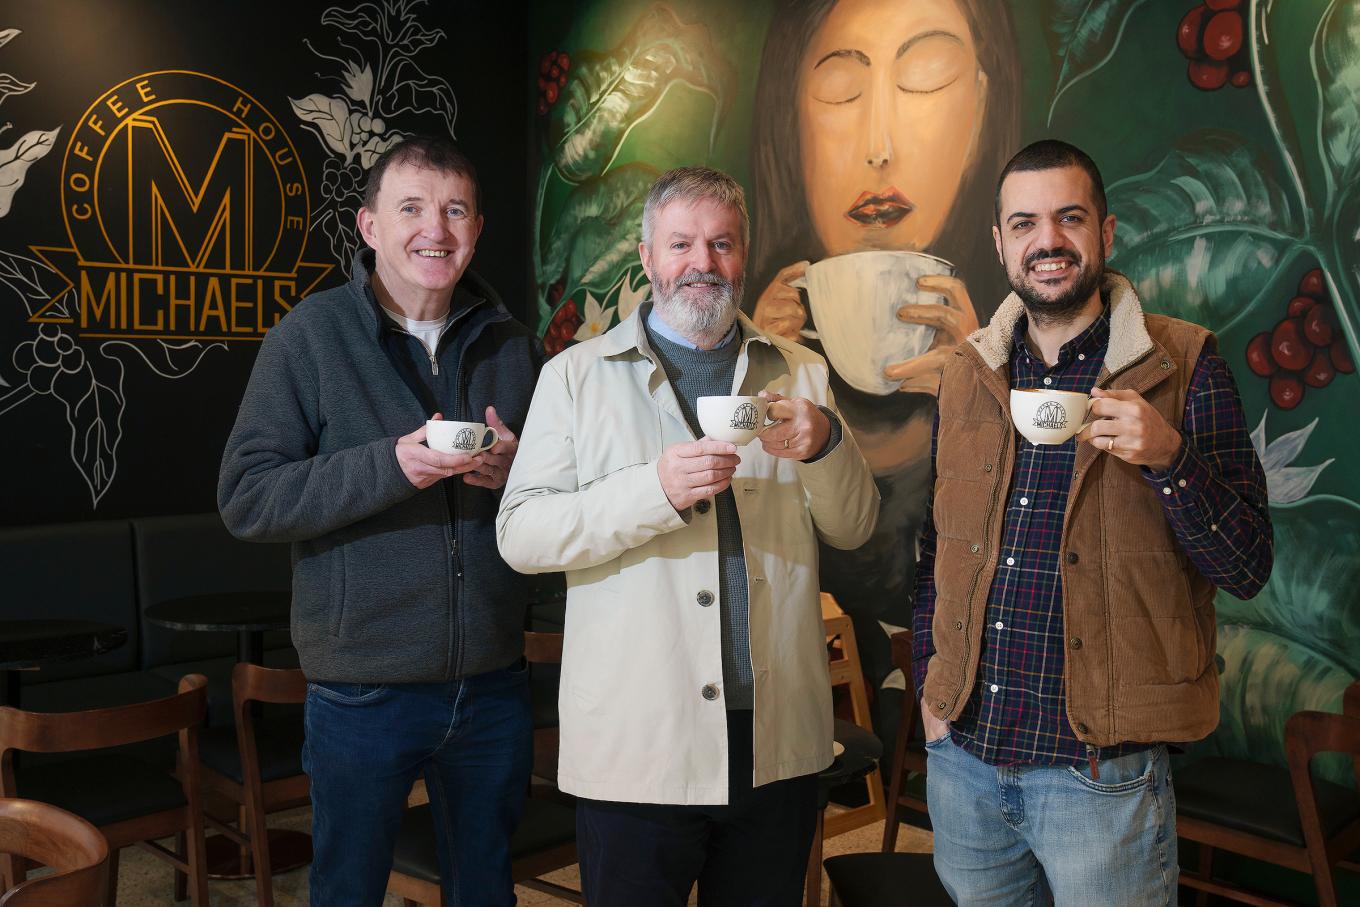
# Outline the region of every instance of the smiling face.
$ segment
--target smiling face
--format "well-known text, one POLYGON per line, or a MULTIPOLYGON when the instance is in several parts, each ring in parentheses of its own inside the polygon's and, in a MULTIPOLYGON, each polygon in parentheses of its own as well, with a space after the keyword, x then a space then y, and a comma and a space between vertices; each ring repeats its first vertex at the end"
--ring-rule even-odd
POLYGON ((669 325, 697 342, 708 339, 712 333, 725 334, 734 319, 741 300, 746 255, 740 211, 710 198, 688 199, 680 197, 656 211, 649 240, 638 247, 643 266, 651 282, 656 311, 669 325))
POLYGON ((446 308, 454 288, 468 266, 483 225, 482 216, 474 210, 475 192, 471 179, 462 174, 434 170, 407 163, 392 165, 384 174, 374 205, 359 209, 358 225, 365 242, 375 250, 377 281, 403 313, 413 318, 412 312, 440 314, 446 308))
POLYGON ((1013 172, 1007 176, 1000 190, 1000 226, 993 228, 996 249, 1011 286, 1024 303, 1028 312, 1037 320, 1059 323, 1070 321, 1098 293, 1104 273, 1104 261, 1113 245, 1116 218, 1108 214, 1102 223, 1090 178, 1078 165, 1043 170, 1013 172))
POLYGON ((937 238, 954 203, 977 144, 985 107, 986 86, 969 25, 954 0, 839 0, 811 41, 800 66, 798 95, 801 160, 809 210, 817 235, 829 256, 872 248, 924 250, 937 238))

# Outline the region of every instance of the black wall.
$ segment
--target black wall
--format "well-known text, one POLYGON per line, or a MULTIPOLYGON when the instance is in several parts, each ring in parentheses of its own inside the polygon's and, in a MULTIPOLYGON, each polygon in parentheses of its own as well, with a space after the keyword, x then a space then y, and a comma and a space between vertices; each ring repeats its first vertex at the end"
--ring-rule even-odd
MULTIPOLYGON (((310 196, 303 263, 332 266, 316 289, 342 282, 348 262, 344 249, 364 171, 363 142, 394 132, 452 132, 481 169, 487 224, 472 267, 494 283, 516 315, 525 311, 528 119, 527 14, 522 3, 413 2, 406 21, 389 19, 383 47, 367 38, 384 32, 374 14, 389 3, 258 2, 189 3, 142 0, 62 0, 5 5, 0 14, 0 54, 0 135, 0 212, 0 288, 0 524, 21 524, 214 510, 218 461, 258 347, 259 329, 222 334, 223 317, 200 318, 212 303, 204 291, 194 315, 179 312, 192 331, 144 330, 107 308, 79 315, 79 297, 61 293, 66 276, 88 275, 97 304, 110 273, 140 273, 150 296, 142 323, 165 317, 165 299, 155 300, 154 282, 169 280, 167 267, 109 267, 134 235, 139 249, 150 249, 156 218, 121 162, 135 156, 139 174, 156 170, 158 189, 187 223, 185 194, 174 192, 170 157, 179 162, 189 189, 205 187, 205 203, 225 202, 237 237, 242 236, 240 200, 254 186, 254 258, 263 258, 285 212, 281 187, 299 171, 310 196), (240 92, 255 100, 248 118, 257 132, 267 110, 283 134, 232 161, 252 160, 256 183, 206 180, 240 92), (352 152, 350 163, 295 111, 293 103, 313 95, 387 115, 380 135, 369 117, 366 134, 330 124, 333 142, 352 152), (141 91, 156 97, 140 105, 135 84, 124 87, 113 107, 101 106, 102 141, 82 115, 111 89, 139 75, 173 70, 191 74, 150 77, 141 91), (132 114, 161 122, 171 153, 155 154, 154 130, 142 129, 134 146, 115 127, 132 114), (99 235, 72 215, 82 202, 94 202, 116 254, 95 255, 99 235), (361 64, 345 82, 349 61, 370 66, 377 92, 365 95, 361 64), (285 167, 270 162, 286 136, 297 156, 285 167), (25 138, 59 129, 45 154, 25 138), (76 173, 96 171, 79 153, 105 161, 88 187, 76 173), (449 86, 441 100, 436 78, 449 86)), ((231 262, 221 242, 197 263, 158 258, 162 265, 185 264, 177 279, 242 269, 240 248, 231 262)), ((290 283, 260 277, 273 293, 305 285, 314 266, 290 283)), ((284 308, 263 304, 264 324, 284 308)))

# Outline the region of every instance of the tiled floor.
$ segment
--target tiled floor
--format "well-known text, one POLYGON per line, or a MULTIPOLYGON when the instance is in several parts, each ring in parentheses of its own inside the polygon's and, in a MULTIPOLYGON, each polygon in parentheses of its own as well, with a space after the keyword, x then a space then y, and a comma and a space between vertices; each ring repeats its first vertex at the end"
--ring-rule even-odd
MULTIPOLYGON (((138 848, 122 850, 118 900, 119 907, 163 907, 174 904, 172 896, 172 874, 170 866, 138 848)), ((853 852, 878 850, 884 825, 880 822, 827 840, 824 856, 853 852)), ((210 882, 210 899, 213 907, 244 907, 256 904, 253 880, 210 882)), ((275 903, 280 907, 296 907, 308 904, 306 868, 275 876, 275 903)), ((897 850, 923 852, 931 850, 931 834, 904 826, 898 840, 897 850)), ((305 808, 271 817, 271 825, 306 830, 310 821, 310 810, 305 808)), ((563 905, 567 903, 548 894, 521 888, 516 889, 520 905, 563 905)), ((576 866, 572 866, 548 875, 547 879, 574 888, 580 887, 576 866)), ((401 907, 401 899, 388 895, 383 907, 401 907)), ((823 879, 823 903, 826 897, 826 883, 823 879)))

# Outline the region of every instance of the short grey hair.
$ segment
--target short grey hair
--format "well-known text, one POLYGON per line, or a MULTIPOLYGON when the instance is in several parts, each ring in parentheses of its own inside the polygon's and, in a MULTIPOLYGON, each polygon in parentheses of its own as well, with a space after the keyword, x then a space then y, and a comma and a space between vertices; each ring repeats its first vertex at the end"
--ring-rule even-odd
POLYGON ((666 172, 654 183, 645 199, 642 216, 642 242, 650 247, 657 213, 673 201, 682 200, 693 202, 703 199, 709 199, 737 210, 741 217, 743 248, 749 248, 750 224, 744 190, 736 180, 726 173, 707 167, 680 167, 666 172))

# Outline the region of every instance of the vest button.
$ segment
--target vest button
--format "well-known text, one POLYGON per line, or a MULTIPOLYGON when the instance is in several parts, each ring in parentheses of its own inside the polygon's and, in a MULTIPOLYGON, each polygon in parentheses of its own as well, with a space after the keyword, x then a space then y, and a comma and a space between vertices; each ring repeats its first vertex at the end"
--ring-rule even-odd
POLYGON ((695 503, 695 511, 701 515, 707 513, 711 507, 710 502, 706 499, 702 499, 695 503))
POLYGON ((954 629, 962 631, 963 627, 963 622, 955 620, 954 625, 954 629))
POLYGON ((980 546, 977 544, 971 544, 970 549, 971 553, 977 554, 980 550, 980 546))
POLYGON ((718 689, 712 684, 705 684, 701 690, 701 694, 704 699, 709 701, 713 701, 717 699, 719 695, 718 689))
POLYGON ((1071 641, 1071 647, 1075 650, 1081 649, 1083 644, 1081 639, 1078 637, 1074 637, 1071 641))
POLYGON ((983 466, 983 471, 989 473, 993 471, 993 464, 988 463, 983 466))
POLYGON ((1075 552, 1069 551, 1066 555, 1066 560, 1068 564, 1077 564, 1079 561, 1079 555, 1075 552))
POLYGON ((1079 723, 1076 725, 1076 729, 1080 734, 1085 734, 1089 733, 1089 728, 1083 723, 1079 723))
POLYGON ((708 607, 714 602, 714 596, 709 590, 701 590, 696 596, 696 600, 699 605, 703 607, 708 607))

